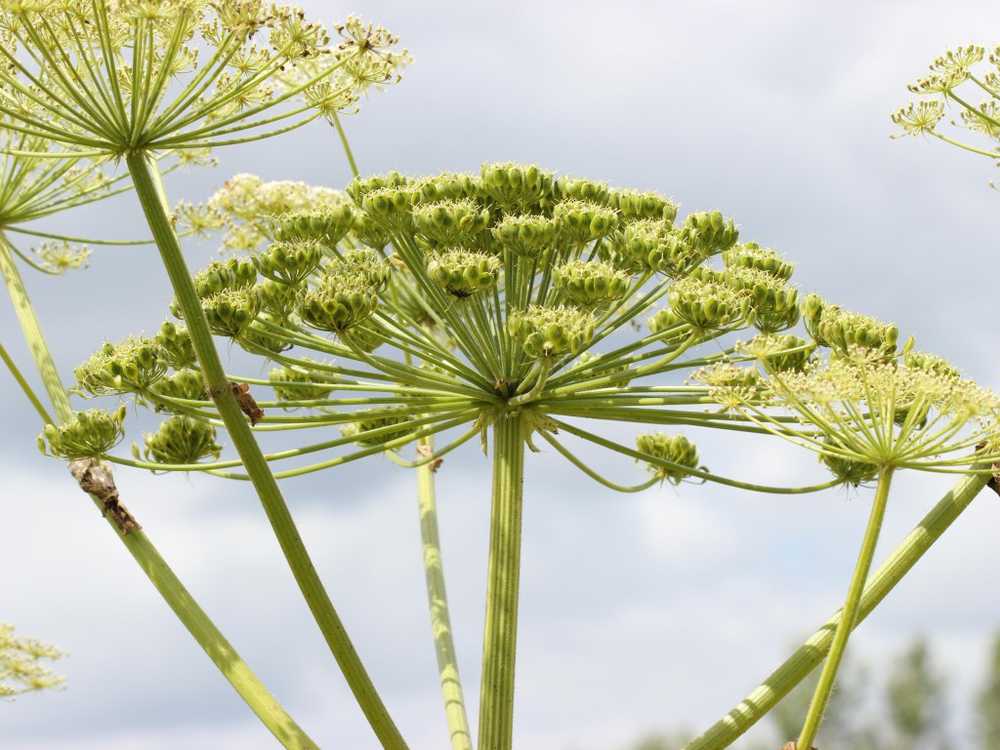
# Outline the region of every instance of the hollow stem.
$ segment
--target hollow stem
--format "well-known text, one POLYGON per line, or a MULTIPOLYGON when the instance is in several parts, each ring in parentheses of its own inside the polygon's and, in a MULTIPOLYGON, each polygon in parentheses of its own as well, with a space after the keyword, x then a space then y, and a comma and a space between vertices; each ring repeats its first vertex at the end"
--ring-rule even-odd
POLYGON ((810 748, 821 723, 846 647, 851 632, 857 619, 858 609, 873 558, 885 514, 893 472, 892 466, 880 470, 876 492, 858 558, 830 651, 813 695, 797 745, 798 748, 810 748))
POLYGON ((358 703, 383 746, 392 750, 406 747, 353 646, 309 556, 280 490, 230 388, 191 277, 170 219, 170 214, 156 163, 143 151, 128 153, 127 163, 141 205, 182 312, 208 388, 259 497, 290 568, 314 617, 358 703))
MULTIPOLYGON (((729 746, 764 717, 820 664, 828 652, 842 617, 842 611, 838 611, 818 629, 784 662, 757 687, 706 731, 686 745, 684 750, 721 750, 729 746)), ((859 602, 854 628, 858 626, 875 609, 967 508, 989 482, 992 475, 976 473, 964 478, 948 491, 896 548, 878 570, 871 576, 859 602)))
MULTIPOLYGON (((106 521, 177 617, 252 711, 283 746, 295 750, 318 750, 317 746, 270 693, 197 603, 171 569, 142 529, 137 529, 125 534, 119 533, 111 518, 106 521)), ((59 378, 57 369, 41 330, 38 320, 5 240, 0 233, 0 272, 3 276, 25 339, 42 379, 43 385, 56 413, 56 421, 61 422, 71 418, 73 414, 68 395, 59 378)), ((92 494, 91 498, 103 515, 105 510, 103 502, 92 494)), ((39 412, 45 422, 51 421, 43 408, 39 412)))
MULTIPOLYGON (((433 464, 426 463, 417 467, 418 485, 418 502, 424 565, 431 624, 440 678, 441 690, 452 750, 472 750, 472 744, 451 625, 438 528, 433 464)), ((433 449, 432 438, 425 438, 419 443, 425 453, 430 453, 433 449)))
POLYGON ((524 449, 520 418, 501 413, 494 426, 493 488, 486 616, 484 637, 478 744, 484 750, 511 750, 512 742, 521 535, 524 449))

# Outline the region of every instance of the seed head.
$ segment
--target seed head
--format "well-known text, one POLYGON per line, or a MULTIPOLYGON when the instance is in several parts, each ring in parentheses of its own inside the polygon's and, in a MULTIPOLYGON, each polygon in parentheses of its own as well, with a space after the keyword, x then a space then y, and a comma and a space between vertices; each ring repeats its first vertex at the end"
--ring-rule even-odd
POLYGON ((434 253, 428 262, 427 271, 431 279, 452 295, 461 299, 467 298, 479 292, 491 289, 497 284, 500 267, 500 261, 495 257, 484 253, 459 249, 450 249, 434 253))
POLYGON ((587 308, 597 307, 624 297, 630 289, 630 276, 607 262, 575 260, 563 264, 554 269, 554 277, 556 286, 565 300, 575 305, 587 308))
POLYGON ((280 400, 289 401, 322 399, 329 395, 333 389, 333 385, 323 385, 322 382, 329 379, 329 374, 316 370, 311 370, 298 366, 286 366, 272 369, 268 375, 275 393, 280 400))
POLYGON ((117 344, 106 343, 83 364, 78 367, 74 373, 80 390, 92 396, 115 395, 131 392, 142 393, 162 378, 167 371, 167 364, 161 358, 161 350, 155 339, 131 337, 117 344))
POLYGON ((511 334, 527 356, 534 359, 548 358, 569 353, 578 353, 588 345, 594 336, 595 320, 592 314, 572 307, 561 306, 550 308, 535 305, 522 312, 518 312, 512 315, 509 322, 509 329, 511 334))
POLYGON ((319 241, 314 239, 301 239, 292 241, 281 241, 274 243, 263 253, 253 256, 253 262, 259 274, 275 282, 289 286, 296 286, 304 282, 318 267, 323 257, 323 249, 319 241))
POLYGON ((677 485, 686 477, 691 475, 687 469, 697 469, 699 462, 697 447, 681 434, 671 435, 663 433, 651 433, 638 436, 636 440, 636 449, 640 452, 677 466, 665 466, 661 464, 647 463, 648 467, 652 474, 662 481, 665 480, 677 485))
POLYGON ((176 325, 172 322, 168 321, 161 326, 154 340, 159 348, 159 357, 166 365, 177 370, 196 367, 197 363, 197 358, 192 341, 186 327, 176 325))
MULTIPOLYGON (((151 390, 155 395, 167 398, 200 401, 208 398, 208 393, 204 378, 200 370, 185 368, 165 377, 152 386, 151 390)), ((159 408, 166 411, 174 411, 181 407, 160 403, 159 408)))
POLYGON ((492 230, 493 236, 502 248, 518 256, 538 259, 555 248, 557 233, 557 224, 553 218, 531 214, 507 214, 492 230))
POLYGON ((47 425, 38 439, 39 450, 44 454, 65 459, 70 461, 89 458, 99 458, 120 443, 124 436, 123 425, 126 413, 124 404, 113 413, 98 409, 75 413, 71 419, 60 425, 47 425))
POLYGON ((183 415, 175 415, 163 421, 156 433, 145 435, 144 457, 149 461, 165 464, 194 464, 209 458, 218 459, 222 449, 216 442, 216 432, 213 426, 206 422, 183 415))
POLYGON ((610 204, 617 209, 622 220, 627 222, 646 219, 666 222, 671 225, 677 214, 677 205, 669 199, 655 192, 643 192, 631 190, 614 190, 611 195, 610 204))

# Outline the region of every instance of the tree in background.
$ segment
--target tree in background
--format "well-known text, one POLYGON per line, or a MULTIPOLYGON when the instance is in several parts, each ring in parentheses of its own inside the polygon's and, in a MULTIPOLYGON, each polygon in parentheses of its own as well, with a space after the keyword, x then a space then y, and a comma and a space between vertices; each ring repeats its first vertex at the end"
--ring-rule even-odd
POLYGON ((945 681, 936 673, 927 644, 922 638, 918 638, 901 654, 891 668, 886 688, 886 704, 895 739, 890 746, 902 750, 912 750, 948 747, 945 723, 945 681))
MULTIPOLYGON (((869 681, 865 666, 847 663, 843 669, 842 676, 826 710, 825 718, 818 740, 818 746, 841 747, 859 750, 878 747, 871 743, 871 727, 859 726, 857 718, 866 700, 865 684, 869 681)), ((779 703, 769 715, 780 742, 793 740, 797 736, 819 678, 818 669, 779 703)))
MULTIPOLYGON (((891 661, 881 702, 866 689, 870 680, 868 668, 860 664, 847 664, 832 696, 816 746, 823 750, 943 750, 950 747, 947 723, 947 681, 935 666, 931 649, 923 638, 915 638, 891 661)), ((769 714, 775 736, 773 740, 754 739, 741 750, 774 750, 796 737, 819 675, 816 671, 778 704, 769 714)), ((977 723, 980 750, 1000 750, 1000 631, 992 646, 985 683, 978 696, 974 719, 977 723)), ((675 730, 660 734, 649 734, 631 746, 628 750, 683 750, 690 735, 675 730)))
POLYGON ((976 717, 977 723, 977 731, 981 750, 1000 750, 1000 631, 994 637, 987 667, 988 671, 986 679, 978 696, 976 717))

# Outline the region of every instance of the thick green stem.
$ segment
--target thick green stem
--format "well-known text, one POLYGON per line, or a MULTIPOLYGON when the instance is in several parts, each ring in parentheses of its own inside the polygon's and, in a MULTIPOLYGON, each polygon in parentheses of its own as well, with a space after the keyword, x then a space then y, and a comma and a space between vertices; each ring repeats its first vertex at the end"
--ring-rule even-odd
MULTIPOLYGON (((807 677, 821 662, 829 650, 843 613, 839 611, 828 620, 797 650, 736 706, 701 735, 685 746, 684 750, 721 750, 729 746, 771 711, 776 704, 807 677)), ((883 600, 952 524, 989 482, 989 476, 975 474, 962 480, 940 500, 870 578, 859 601, 854 627, 861 623, 883 600)))
MULTIPOLYGON (((452 633, 438 529, 433 462, 417 466, 419 513, 424 565, 432 630, 440 677, 441 689, 452 750, 472 750, 472 744, 458 664, 452 633)), ((425 453, 432 453, 432 438, 427 438, 419 442, 425 453)))
MULTIPOLYGON (((140 528, 123 535, 108 515, 108 523, 181 622, 245 702, 284 747, 296 750, 313 750, 319 748, 294 721, 260 681, 193 598, 160 555, 153 544, 140 528)), ((73 413, 67 393, 59 378, 57 369, 42 334, 38 320, 4 238, 0 234, 0 268, 24 335, 59 421, 69 419, 73 413)), ((105 508, 100 498, 91 494, 92 501, 104 514, 105 508)))
POLYGON ((72 417, 73 411, 65 388, 59 376, 57 368, 46 345, 41 329, 19 271, 15 263, 10 243, 0 232, 0 269, 25 341, 29 347, 44 388, 50 400, 58 422, 62 422, 72 417))
POLYGON ((127 163, 138 196, 182 312, 209 391, 248 474, 256 489, 276 537, 304 597, 361 708, 383 746, 395 750, 406 747, 353 646, 310 558, 275 479, 230 388, 175 232, 155 161, 142 151, 128 154, 127 163))
POLYGON ((494 430, 493 488, 486 616, 484 637, 478 744, 480 750, 511 750, 512 744, 521 535, 523 487, 524 444, 520 418, 502 412, 497 419, 494 430))
POLYGON ((831 647, 812 698, 797 744, 798 748, 811 748, 825 712, 846 647, 847 642, 857 620, 858 609, 879 537, 887 504, 894 469, 890 467, 880 470, 876 492, 856 564, 849 586, 848 591, 831 647))

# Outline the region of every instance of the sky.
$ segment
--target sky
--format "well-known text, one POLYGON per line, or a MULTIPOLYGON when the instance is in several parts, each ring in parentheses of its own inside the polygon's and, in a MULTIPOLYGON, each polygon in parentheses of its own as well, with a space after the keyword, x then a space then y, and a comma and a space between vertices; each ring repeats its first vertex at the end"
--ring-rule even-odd
MULTIPOLYGON (((345 124, 363 172, 477 170, 482 161, 534 161, 558 172, 672 195, 686 211, 718 208, 738 221, 742 238, 776 248, 797 263, 796 283, 843 305, 890 321, 985 385, 1000 387, 1000 357, 995 346, 995 175, 991 163, 927 141, 890 139, 889 113, 908 99, 905 85, 950 45, 998 42, 1000 5, 981 2, 846 2, 831 4, 795 2, 368 2, 361 8, 312 0, 305 9, 331 22, 355 11, 396 31, 415 58, 401 85, 370 97, 345 124)), ((519 750, 618 750, 646 731, 686 727, 698 732, 728 710, 840 604, 866 518, 869 489, 782 498, 686 484, 620 497, 600 488, 550 452, 528 458, 515 745, 519 750)), ((275 743, 214 670, 58 463, 36 453, 37 417, 0 374, 0 619, 70 652, 57 668, 69 679, 65 690, 0 705, 0 747, 16 750, 269 749, 275 743)), ((119 470, 118 487, 156 545, 244 657, 321 746, 365 750, 376 746, 301 600, 251 489, 212 478, 161 477, 119 470)), ((414 750, 447 746, 426 608, 413 475, 373 458, 285 485, 287 497, 318 569, 385 701, 414 750)), ((966 706, 983 674, 985 647, 1000 624, 1000 600, 988 576, 1000 566, 1000 501, 984 493, 851 640, 853 657, 877 666, 918 634, 931 639, 956 695, 947 719, 959 741, 971 738, 966 706)), ((66 376, 103 341, 157 329, 172 296, 152 249, 96 249, 89 270, 57 279, 26 279, 61 369, 66 376)), ((459 658, 472 717, 477 703, 488 529, 489 465, 475 447, 449 456, 438 476, 441 534, 459 658)), ((234 172, 343 187, 350 177, 333 130, 319 126, 277 140, 226 150, 218 169, 172 174, 166 187, 172 199, 202 200, 234 172)), ((720 473, 772 484, 811 484, 825 477, 812 456, 781 446, 697 436, 702 459, 720 473)), ((885 556, 951 484, 938 476, 902 476, 894 491, 878 555, 885 556)), ((47 221, 46 228, 82 235, 141 237, 144 228, 132 195, 47 221)), ((29 364, 8 305, 0 304, 0 338, 27 371, 29 364)), ((593 465, 624 481, 639 469, 593 452, 593 465)), ((208 262, 214 246, 193 243, 187 250, 193 266, 208 262)))

